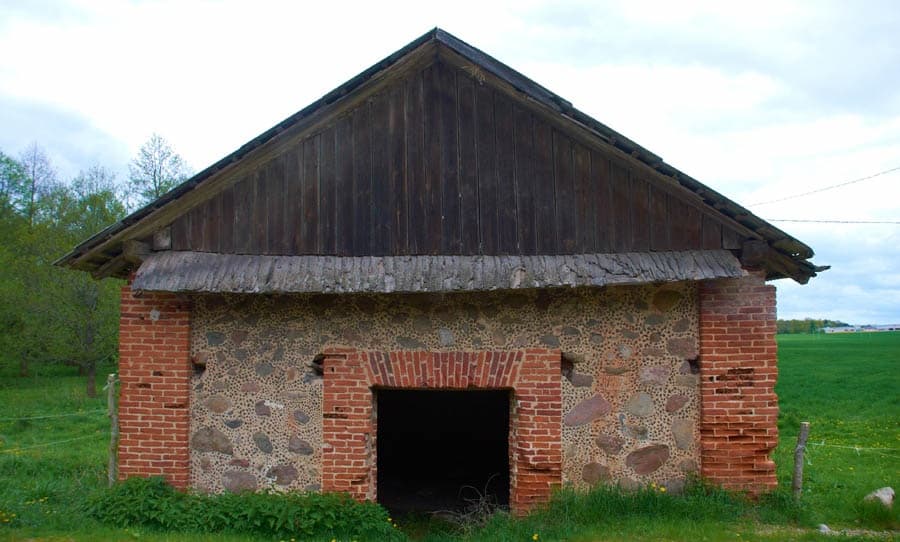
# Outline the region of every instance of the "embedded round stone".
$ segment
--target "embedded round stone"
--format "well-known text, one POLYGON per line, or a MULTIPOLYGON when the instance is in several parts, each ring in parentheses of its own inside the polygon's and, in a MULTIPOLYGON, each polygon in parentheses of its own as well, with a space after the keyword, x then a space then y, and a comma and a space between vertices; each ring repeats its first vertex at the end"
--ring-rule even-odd
POLYGON ((597 394, 577 404, 564 418, 564 423, 568 426, 579 426, 600 418, 610 412, 611 406, 609 402, 600 394, 597 394))
POLYGON ((240 388, 240 391, 244 393, 257 393, 260 389, 259 384, 255 381, 251 380, 243 383, 240 388))
POLYGON ((608 467, 597 463, 587 463, 582 470, 582 480, 591 485, 595 485, 603 481, 606 481, 610 479, 610 472, 608 467))
POLYGON ((641 440, 645 440, 648 435, 648 431, 647 427, 641 425, 631 424, 625 424, 622 428, 622 432, 626 437, 641 440))
POLYGON ((225 471, 222 476, 222 485, 228 492, 237 493, 248 491, 255 491, 257 488, 257 481, 255 476, 251 473, 240 471, 225 471))
POLYGON ((672 338, 667 343, 667 350, 669 354, 686 359, 692 359, 698 357, 698 351, 696 341, 691 338, 672 338))
POLYGON ((240 330, 236 330, 231 333, 231 339, 232 343, 236 346, 240 346, 246 339, 248 335, 247 331, 240 330))
POLYGON ((263 417, 267 417, 271 415, 271 408, 267 405, 265 401, 258 401, 254 406, 255 411, 256 415, 263 417))
POLYGON ((671 372, 669 368, 665 366, 658 365, 654 366, 647 366, 642 368, 640 372, 640 382, 644 384, 655 385, 664 385, 667 381, 671 372))
POLYGON ((683 450, 688 450, 691 446, 694 439, 693 428, 693 424, 690 420, 680 419, 675 419, 672 423, 672 431, 677 447, 683 450))
POLYGON ((601 434, 597 437, 596 442, 601 449, 609 455, 615 455, 622 451, 624 441, 621 437, 614 435, 601 434))
POLYGON ((643 392, 639 392, 628 399, 625 405, 625 411, 632 415, 640 417, 645 417, 653 414, 654 406, 652 398, 648 393, 643 392))
POLYGON ((644 320, 646 325, 651 326, 656 326, 661 324, 665 322, 665 316, 658 314, 648 314, 644 320))
POLYGON ((559 338, 554 335, 545 335, 540 338, 541 344, 551 347, 555 348, 560 346, 559 338))
POLYGON ((220 395, 216 395, 211 397, 207 400, 205 404, 208 410, 214 413, 223 413, 230 409, 232 405, 231 401, 224 397, 220 395))
POLYGON ((425 344, 417 339, 410 337, 403 336, 399 336, 395 338, 397 343, 401 348, 415 350, 423 349, 427 346, 425 344))
POLYGON ((274 479, 275 485, 287 486, 294 482, 298 477, 299 473, 295 467, 287 464, 283 464, 271 468, 266 474, 267 478, 274 479))
POLYGON ((207 344, 210 346, 218 346, 224 343, 226 338, 224 333, 213 331, 211 331, 206 333, 207 344))
POLYGON ((590 387, 593 382, 593 378, 591 375, 573 372, 569 379, 574 387, 590 387))
POLYGON ((296 421, 301 424, 305 424, 309 422, 310 418, 308 414, 302 410, 298 410, 293 411, 293 416, 296 421))
POLYGON ((443 347, 449 347, 455 345, 455 337, 453 333, 450 329, 446 328, 440 328, 438 331, 440 345, 443 347))
POLYGON ((239 419, 235 419, 231 420, 228 420, 224 422, 225 425, 230 428, 234 429, 241 426, 243 423, 243 421, 239 419))
POLYGON ((685 375, 680 374, 675 376, 675 379, 674 379, 676 386, 685 387, 696 387, 699 383, 699 379, 698 375, 689 374, 685 375))
POLYGON ((268 362, 264 362, 256 365, 255 370, 256 374, 262 377, 268 376, 270 374, 274 371, 274 367, 268 362))
POLYGON ((264 453, 268 454, 272 452, 273 446, 269 438, 266 434, 261 432, 258 432, 253 435, 253 439, 258 449, 264 453))
POLYGON ((311 444, 296 435, 292 435, 289 439, 288 444, 288 451, 301 455, 313 455, 314 450, 311 444))
POLYGON ((665 407, 667 412, 675 412, 681 409, 689 401, 689 397, 681 394, 676 394, 671 396, 667 399, 665 407))
POLYGON ((643 476, 651 473, 659 469, 668 459, 670 454, 669 447, 661 444, 657 444, 641 448, 629 454, 626 459, 626 465, 632 469, 637 474, 643 476))
POLYGON ((681 300, 682 296, 678 291, 668 290, 660 290, 654 294, 652 302, 653 306, 659 311, 664 313, 669 311, 681 300))
POLYGON ((200 429, 193 434, 191 440, 191 447, 198 452, 216 452, 228 455, 233 455, 233 446, 229 438, 222 432, 212 427, 207 426, 200 429))

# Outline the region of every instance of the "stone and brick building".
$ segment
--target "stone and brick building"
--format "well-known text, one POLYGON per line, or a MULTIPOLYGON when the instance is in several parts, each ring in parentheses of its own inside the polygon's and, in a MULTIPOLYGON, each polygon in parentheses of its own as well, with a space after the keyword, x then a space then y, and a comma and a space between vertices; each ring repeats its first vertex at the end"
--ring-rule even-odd
POLYGON ((163 475, 177 486, 213 491, 273 488, 292 491, 344 491, 396 507, 455 506, 462 487, 479 487, 519 512, 547 499, 555 486, 615 483, 630 487, 656 482, 676 491, 691 472, 730 487, 762 492, 776 485, 770 453, 777 441, 775 290, 765 281, 784 277, 804 283, 822 269, 809 263, 813 250, 498 61, 436 28, 152 203, 76 247, 60 263, 101 276, 129 278, 121 296, 119 477, 163 475))

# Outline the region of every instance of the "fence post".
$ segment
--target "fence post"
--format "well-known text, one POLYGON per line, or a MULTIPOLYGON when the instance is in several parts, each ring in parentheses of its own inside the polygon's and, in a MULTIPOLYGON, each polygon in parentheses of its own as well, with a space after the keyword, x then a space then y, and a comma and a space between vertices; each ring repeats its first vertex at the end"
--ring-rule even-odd
POLYGON ((799 500, 802 492, 803 478, 804 455, 810 427, 810 422, 801 422, 797 444, 794 453, 794 466, 792 482, 792 490, 794 498, 799 500))
POLYGON ((109 458, 108 475, 108 483, 110 487, 117 481, 117 451, 119 436, 118 416, 116 400, 116 373, 108 374, 107 383, 108 415, 110 419, 111 428, 109 449, 108 454, 109 458))

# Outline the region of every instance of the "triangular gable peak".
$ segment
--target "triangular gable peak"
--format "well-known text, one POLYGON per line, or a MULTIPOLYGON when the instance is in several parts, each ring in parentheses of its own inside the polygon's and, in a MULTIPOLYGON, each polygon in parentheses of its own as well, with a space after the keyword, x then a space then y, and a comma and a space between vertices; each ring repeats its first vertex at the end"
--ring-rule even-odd
POLYGON ((371 256, 404 255, 521 255, 635 252, 699 249, 741 249, 742 233, 726 225, 684 189, 661 182, 659 173, 555 127, 542 115, 470 73, 439 60, 403 78, 338 117, 333 122, 235 178, 234 183, 172 222, 172 249, 237 254, 371 256))
POLYGON ((790 276, 804 283, 816 270, 806 261, 812 250, 688 177, 680 180, 660 159, 573 109, 571 105, 505 66, 438 30, 426 35, 378 65, 330 95, 256 147, 210 173, 178 197, 163 198, 159 207, 90 246, 90 239, 62 262, 101 274, 123 275, 144 246, 162 250, 240 255, 365 257, 420 256, 550 256, 716 250, 734 250, 750 265, 767 267, 770 277, 790 276))

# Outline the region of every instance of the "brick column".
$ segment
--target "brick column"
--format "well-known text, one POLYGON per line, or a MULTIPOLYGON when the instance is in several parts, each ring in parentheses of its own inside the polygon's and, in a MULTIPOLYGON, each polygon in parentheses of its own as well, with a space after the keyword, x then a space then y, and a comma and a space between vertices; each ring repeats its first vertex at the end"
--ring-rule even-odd
POLYGON ((190 360, 190 305, 173 294, 145 292, 138 297, 133 294, 129 285, 122 288, 119 348, 119 377, 121 382, 119 408, 120 441, 118 450, 119 468, 119 480, 134 476, 164 476, 174 487, 188 488, 190 475, 189 450, 189 430, 190 424, 189 401, 191 371, 190 360))
POLYGON ((701 457, 701 473, 704 478, 732 489, 741 489, 756 493, 775 489, 777 485, 774 462, 769 457, 777 442, 777 397, 774 390, 777 375, 775 334, 776 330, 775 288, 765 284, 763 276, 752 274, 743 278, 702 282, 700 288, 700 331, 701 417, 700 425, 701 457))

